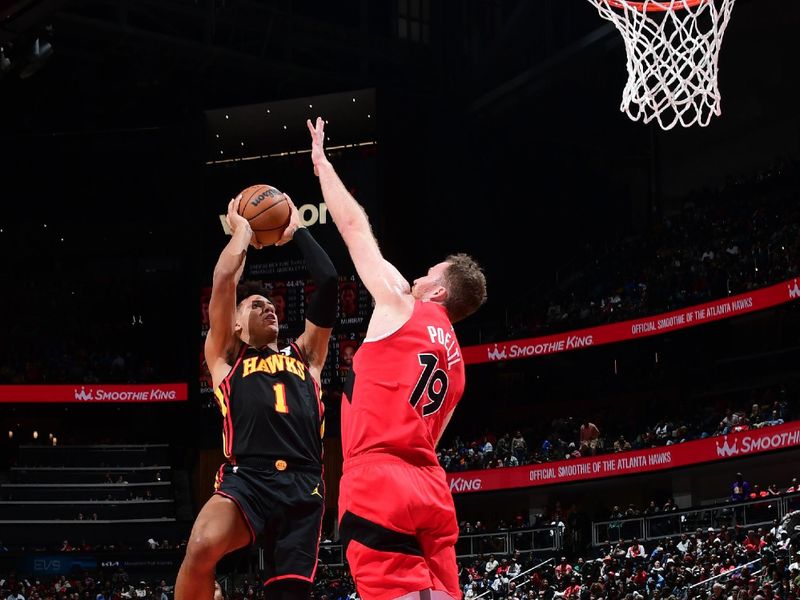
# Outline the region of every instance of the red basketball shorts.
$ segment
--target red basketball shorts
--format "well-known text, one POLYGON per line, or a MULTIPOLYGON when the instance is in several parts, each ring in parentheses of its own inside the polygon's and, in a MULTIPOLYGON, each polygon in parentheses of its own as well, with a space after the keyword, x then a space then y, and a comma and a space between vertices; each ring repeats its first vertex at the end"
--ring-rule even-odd
POLYGON ((363 455, 348 461, 340 483, 339 506, 340 535, 359 595, 364 600, 389 600, 426 589, 443 592, 457 600, 461 600, 454 546, 458 538, 458 529, 453 500, 441 467, 414 467, 391 455, 363 455))

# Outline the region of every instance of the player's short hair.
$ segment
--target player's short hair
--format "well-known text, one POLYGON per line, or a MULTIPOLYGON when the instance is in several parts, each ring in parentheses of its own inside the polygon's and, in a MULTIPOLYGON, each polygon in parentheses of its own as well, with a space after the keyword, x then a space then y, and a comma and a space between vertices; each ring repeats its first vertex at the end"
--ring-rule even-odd
POLYGON ((469 316, 478 310, 486 301, 487 297, 485 276, 481 267, 472 257, 464 253, 460 253, 447 256, 445 260, 448 265, 443 277, 443 285, 448 289, 447 297, 443 304, 452 322, 457 322, 469 316))
POLYGON ((261 295, 271 301, 269 293, 270 289, 261 281, 246 281, 240 282, 237 286, 236 295, 236 309, 238 312, 241 308, 242 302, 251 296, 256 295, 261 295))

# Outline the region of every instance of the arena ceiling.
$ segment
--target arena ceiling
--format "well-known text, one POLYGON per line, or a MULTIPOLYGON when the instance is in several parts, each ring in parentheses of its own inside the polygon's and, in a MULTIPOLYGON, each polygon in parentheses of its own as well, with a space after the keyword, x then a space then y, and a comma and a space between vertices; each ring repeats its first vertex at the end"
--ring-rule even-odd
MULTIPOLYGON (((219 107, 375 87, 403 90, 415 97, 456 99, 461 106, 476 110, 489 105, 538 74, 529 68, 542 70, 543 63, 583 41, 584 45, 611 33, 588 7, 579 2, 566 14, 563 1, 471 0, 455 4, 430 0, 311 2, 234 0, 21 0, 4 3, 0 14, 0 43, 6 58, 0 83, 5 95, 24 99, 27 115, 37 115, 24 125, 41 129, 66 120, 76 124, 93 120, 130 121, 153 118, 183 106, 219 107), (37 72, 30 74, 34 42, 48 49, 37 72), (59 96, 57 105, 47 103, 56 92, 59 96)), ((18 130, 23 128, 18 116, 10 125, 18 130)))

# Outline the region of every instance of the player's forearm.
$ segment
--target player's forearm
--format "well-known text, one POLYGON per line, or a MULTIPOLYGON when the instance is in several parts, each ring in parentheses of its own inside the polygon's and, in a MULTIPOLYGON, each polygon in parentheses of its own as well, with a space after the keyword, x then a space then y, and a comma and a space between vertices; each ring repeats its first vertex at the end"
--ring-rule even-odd
POLYGON ((330 258, 305 227, 300 227, 294 234, 293 239, 300 249, 304 257, 308 269, 316 288, 309 301, 309 305, 306 311, 306 318, 319 327, 329 328, 334 326, 337 308, 338 274, 330 258))
POLYGON ((367 216, 360 204, 355 200, 344 185, 330 162, 326 160, 316 165, 322 193, 329 212, 346 243, 350 234, 366 232, 371 234, 371 227, 367 216))
POLYGON ((247 249, 252 238, 252 230, 249 224, 243 224, 238 227, 221 253, 214 270, 213 277, 215 281, 232 280, 237 281, 241 275, 245 261, 247 249))

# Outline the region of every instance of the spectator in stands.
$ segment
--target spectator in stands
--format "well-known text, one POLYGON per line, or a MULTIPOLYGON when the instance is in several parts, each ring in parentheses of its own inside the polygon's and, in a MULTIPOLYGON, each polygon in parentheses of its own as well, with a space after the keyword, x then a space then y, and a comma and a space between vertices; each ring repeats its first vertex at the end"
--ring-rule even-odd
POLYGON ((762 550, 766 544, 765 540, 760 537, 756 532, 756 531, 752 529, 748 531, 747 536, 743 543, 744 549, 750 556, 754 556, 762 550))
POLYGON ((780 496, 781 492, 778 487, 776 483, 771 483, 768 487, 766 491, 767 495, 771 497, 780 496))
POLYGON ((19 583, 16 589, 16 592, 12 591, 7 597, 6 600, 25 600, 23 593, 23 585, 19 583))
POLYGON ((646 556, 645 548, 636 537, 634 537, 630 546, 627 550, 626 554, 626 558, 637 560, 643 560, 646 556))
MULTIPOLYGON (((213 600, 225 600, 225 596, 223 592, 222 588, 219 582, 215 580, 214 585, 214 593, 213 600)), ((162 591, 162 600, 165 595, 162 591)))
POLYGON ((630 503, 624 514, 624 518, 628 519, 635 518, 640 516, 640 512, 634 503, 630 503))
POLYGON ((512 452, 518 460, 520 464, 524 463, 525 459, 525 455, 527 451, 527 444, 520 430, 517 430, 514 436, 511 441, 511 448, 512 452))
POLYGON ((497 455, 503 458, 511 451, 511 439, 509 433, 505 433, 497 440, 496 447, 496 451, 497 455))
POLYGON ((731 485, 731 493, 730 500, 733 502, 740 502, 748 499, 751 491, 749 482, 744 480, 742 473, 737 473, 736 478, 731 485))
POLYGON ((736 420, 733 412, 731 408, 727 408, 724 416, 720 422, 718 429, 719 434, 727 434, 731 432, 736 420))
POLYGON ((508 578, 512 579, 521 573, 522 568, 520 563, 517 558, 512 556, 509 563, 508 572, 508 578))
POLYGON ((579 597, 581 590, 581 586, 578 581, 578 578, 573 576, 569 578, 569 584, 565 587, 561 597, 568 599, 576 599, 579 597))
POLYGON ((486 562, 485 569, 485 576, 488 578, 494 575, 496 570, 499 565, 499 563, 493 554, 489 556, 489 560, 486 562))
POLYGON ((794 559, 792 563, 789 565, 788 570, 791 571, 795 570, 796 571, 800 572, 800 551, 796 551, 794 555, 794 559))
POLYGON ((755 427, 759 425, 763 419, 763 414, 760 407, 758 403, 752 404, 751 411, 747 418, 748 422, 751 427, 755 427))
POLYGON ((588 419, 584 419, 584 420, 580 427, 579 442, 579 449, 582 456, 594 455, 600 438, 600 432, 598 427, 588 419))
POLYGON ((656 500, 651 500, 648 506, 644 511, 644 516, 652 516, 658 514, 660 510, 655 501, 656 500))
POLYGON ((757 483, 753 485, 751 490, 747 497, 750 500, 755 500, 768 497, 769 495, 769 491, 760 489, 760 484, 757 483))
POLYGON ((562 556, 558 565, 554 568, 556 581, 559 584, 564 578, 568 578, 573 572, 573 568, 568 562, 566 557, 562 556))
POLYGON ((623 452, 631 450, 631 444, 626 439, 624 435, 620 435, 614 442, 614 452, 623 452))

